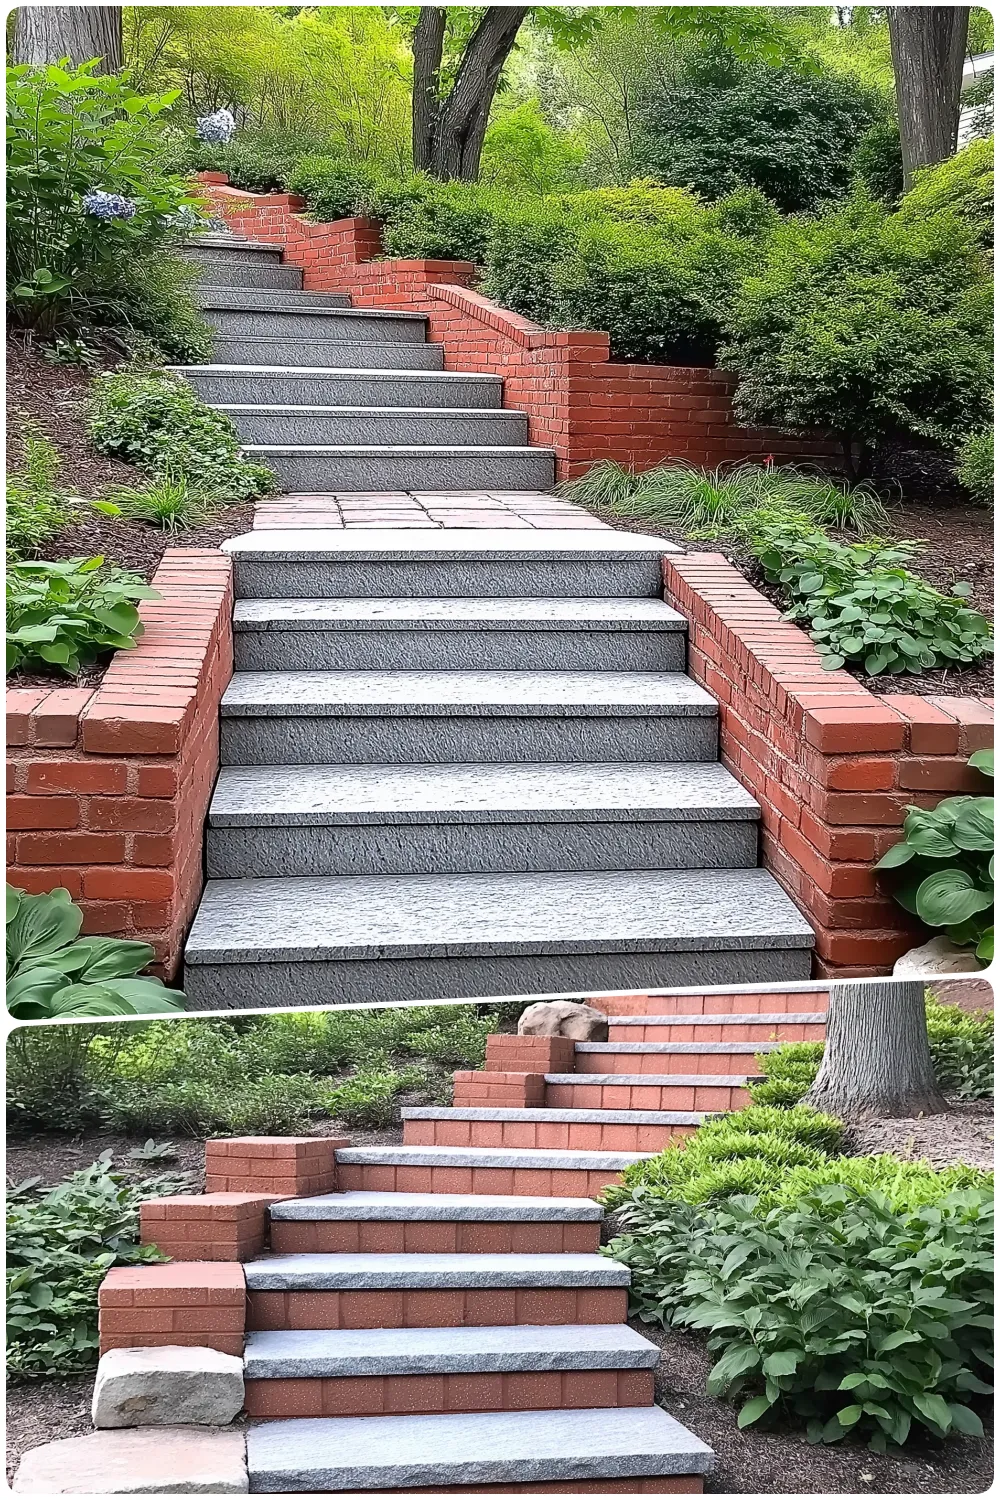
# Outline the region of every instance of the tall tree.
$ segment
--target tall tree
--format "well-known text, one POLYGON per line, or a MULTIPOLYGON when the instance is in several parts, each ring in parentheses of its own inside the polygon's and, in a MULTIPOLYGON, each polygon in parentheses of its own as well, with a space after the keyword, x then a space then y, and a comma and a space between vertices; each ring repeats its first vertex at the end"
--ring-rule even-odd
POLYGON ((12 56, 15 64, 43 65, 58 62, 64 58, 77 65, 95 59, 100 59, 100 71, 111 73, 120 71, 123 66, 122 6, 56 5, 31 4, 19 6, 16 12, 12 56))
POLYGON ((936 1082, 927 1033, 924 987, 921 981, 868 980, 838 983, 831 988, 826 1043, 820 1070, 805 1101, 819 1109, 848 1117, 867 1114, 885 1117, 908 1117, 945 1112, 947 1104, 936 1082))
POLYGON ((413 38, 413 158, 415 167, 442 179, 476 180, 490 110, 502 70, 530 7, 487 6, 465 49, 450 89, 442 98, 442 65, 447 17, 443 7, 421 7, 413 38))
POLYGON ((969 28, 970 6, 894 6, 887 7, 892 60, 901 136, 905 189, 910 187, 914 170, 943 161, 955 153, 957 146, 963 68, 969 28))

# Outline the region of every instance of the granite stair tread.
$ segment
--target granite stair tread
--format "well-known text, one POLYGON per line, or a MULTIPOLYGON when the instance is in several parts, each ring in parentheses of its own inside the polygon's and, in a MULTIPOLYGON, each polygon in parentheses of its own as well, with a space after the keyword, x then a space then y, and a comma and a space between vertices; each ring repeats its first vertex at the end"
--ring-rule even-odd
POLYGON ((321 1222, 351 1220, 378 1221, 568 1222, 596 1222, 603 1218, 603 1209, 594 1201, 574 1198, 394 1192, 354 1191, 282 1200, 270 1205, 271 1220, 306 1222, 321 1222))
POLYGON ((760 1076, 757 1072, 724 1075, 668 1073, 662 1074, 642 1073, 636 1074, 575 1072, 563 1074, 553 1073, 544 1075, 547 1084, 610 1087, 625 1086, 682 1087, 686 1086, 717 1087, 743 1087, 749 1078, 756 1078, 760 1076))
POLYGON ((487 631, 521 627, 542 630, 583 632, 593 630, 686 632, 688 622, 662 600, 651 598, 471 598, 243 599, 235 603, 234 630, 404 630, 487 631))
POLYGON ((712 1450, 659 1407, 614 1410, 591 1409, 355 1418, 304 1418, 253 1424, 248 1431, 248 1463, 251 1492, 266 1493, 390 1490, 398 1488, 615 1479, 641 1476, 706 1474, 713 1464, 712 1450))
POLYGON ((244 1357, 245 1378, 255 1379, 511 1372, 575 1369, 654 1369, 659 1359, 659 1348, 625 1324, 569 1325, 479 1327, 390 1328, 359 1330, 291 1330, 249 1332, 244 1357))
MULTIPOLYGON (((474 560, 501 564, 511 555, 528 555, 557 561, 574 560, 584 555, 589 562, 638 555, 655 559, 680 550, 674 544, 652 537, 600 528, 577 530, 539 528, 527 531, 460 529, 394 530, 388 527, 384 530, 272 530, 251 532, 225 541, 221 548, 235 557, 252 556, 256 559, 323 561, 345 559, 397 563, 401 557, 429 556, 439 560, 474 560)), ((453 372, 438 372, 437 379, 455 381, 473 379, 489 381, 497 377, 460 375, 453 372)), ((330 374, 326 369, 311 372, 295 371, 299 373, 330 374)))
POLYGON ((561 1252, 545 1254, 387 1253, 303 1253, 267 1256, 244 1264, 246 1282, 249 1292, 268 1290, 372 1290, 389 1289, 515 1287, 618 1287, 630 1284, 629 1268, 599 1254, 561 1252))

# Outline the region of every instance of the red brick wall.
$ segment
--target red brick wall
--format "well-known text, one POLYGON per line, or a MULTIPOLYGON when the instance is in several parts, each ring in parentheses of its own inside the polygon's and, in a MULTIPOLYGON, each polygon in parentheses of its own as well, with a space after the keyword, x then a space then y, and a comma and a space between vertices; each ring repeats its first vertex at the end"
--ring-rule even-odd
POLYGON ((876 882, 873 863, 897 841, 907 805, 933 806, 945 795, 966 792, 989 794, 989 782, 965 765, 970 754, 993 743, 993 700, 873 694, 846 671, 825 671, 812 641, 753 588, 719 553, 679 555, 665 560, 665 597, 689 619, 689 671, 720 703, 721 759, 762 805, 763 860, 817 931, 816 965, 819 976, 844 977, 890 972, 895 959, 928 935, 876 882))
POLYGON ((65 887, 85 911, 84 933, 136 938, 153 944, 161 972, 171 977, 178 968, 184 935, 202 889, 202 826, 218 767, 218 705, 232 672, 232 593, 230 560, 222 552, 171 548, 152 581, 163 597, 139 605, 146 630, 135 649, 116 653, 98 688, 13 689, 7 692, 8 795, 8 882, 33 893, 65 887))
POLYGON ((472 291, 477 269, 469 262, 421 260, 376 260, 382 249, 377 224, 360 218, 315 224, 302 217, 303 200, 290 195, 252 195, 218 184, 219 173, 202 175, 206 197, 239 231, 257 240, 282 245, 288 263, 303 267, 305 289, 347 291, 355 306, 381 306, 423 312, 429 319, 429 340, 443 344, 446 369, 503 375, 505 405, 528 414, 530 442, 555 449, 559 480, 581 474, 598 460, 612 458, 641 471, 671 457, 707 466, 753 456, 783 459, 836 453, 835 446, 819 437, 805 441, 771 430, 739 428, 732 411, 733 376, 708 368, 610 362, 607 332, 547 330, 472 291))

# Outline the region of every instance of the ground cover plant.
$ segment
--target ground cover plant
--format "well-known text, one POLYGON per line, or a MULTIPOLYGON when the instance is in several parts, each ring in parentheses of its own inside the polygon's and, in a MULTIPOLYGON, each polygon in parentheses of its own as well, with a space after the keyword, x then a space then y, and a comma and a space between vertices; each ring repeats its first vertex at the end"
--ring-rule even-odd
POLYGON ((161 597, 136 575, 106 563, 102 556, 57 562, 19 561, 10 564, 7 579, 7 673, 23 670, 57 671, 73 677, 111 651, 132 649, 143 632, 135 601, 161 597))

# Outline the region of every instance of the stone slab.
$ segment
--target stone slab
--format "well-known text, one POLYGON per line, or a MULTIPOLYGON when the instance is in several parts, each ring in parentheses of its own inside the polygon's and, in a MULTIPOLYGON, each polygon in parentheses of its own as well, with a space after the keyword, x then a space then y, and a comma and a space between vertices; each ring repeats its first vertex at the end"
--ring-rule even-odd
POLYGON ((555 528, 513 533, 502 530, 465 531, 454 529, 419 532, 386 530, 365 532, 339 531, 256 531, 224 541, 221 548, 236 559, 252 555, 258 560, 307 561, 341 560, 399 562, 409 555, 445 560, 477 560, 495 563, 526 554, 538 560, 571 561, 584 556, 593 562, 640 554, 655 559, 681 550, 675 545, 657 538, 606 529, 577 531, 555 528))
POLYGON ((366 1221, 591 1222, 603 1219, 603 1211, 597 1203, 585 1199, 463 1194, 357 1191, 283 1200, 272 1205, 270 1211, 271 1220, 294 1221, 322 1221, 361 1220, 366 1221))
POLYGON ((25 1453, 12 1486, 14 1493, 48 1495, 69 1493, 94 1496, 198 1493, 211 1495, 249 1492, 244 1432, 230 1429, 206 1431, 179 1426, 94 1432, 49 1443, 25 1453))
POLYGON ((530 598, 356 599, 258 599, 237 601, 234 613, 234 630, 396 631, 407 630, 463 632, 474 626, 476 630, 501 631, 517 626, 537 630, 588 632, 595 629, 626 631, 686 632, 687 619, 658 598, 530 598))
POLYGON ((628 1268, 604 1256, 580 1253, 538 1254, 360 1254, 342 1253, 274 1255, 246 1263, 245 1271, 248 1290, 364 1290, 437 1288, 628 1286, 630 1279, 628 1268))
POLYGON ((744 1087, 748 1077, 758 1077, 756 1073, 735 1075, 683 1074, 668 1073, 659 1075, 651 1074, 592 1073, 575 1072, 566 1074, 545 1074, 545 1082, 553 1084, 569 1084, 579 1086, 656 1086, 662 1088, 671 1086, 744 1087))
MULTIPOLYGON (((463 408, 475 407, 496 409, 501 407, 502 380, 497 376, 481 374, 461 374, 440 370, 388 370, 291 366, 219 365, 167 367, 190 382, 209 403, 298 403, 304 398, 326 404, 411 406, 425 402, 430 405, 463 408)), ((243 268, 255 279, 302 275, 289 268, 243 268)), ((268 279, 265 284, 282 284, 268 279)), ((242 278, 235 284, 247 284, 242 278)))
POLYGON ((342 339, 283 337, 244 334, 231 337, 216 333, 213 338, 213 351, 222 365, 245 362, 247 366, 293 367, 371 370, 375 369, 440 371, 443 366, 443 349, 441 345, 398 341, 378 343, 373 337, 352 341, 346 337, 342 339))
MULTIPOLYGON (((402 1120, 415 1119, 477 1121, 597 1124, 660 1125, 700 1125, 705 1118, 704 1113, 692 1111, 626 1110, 534 1108, 428 1107, 409 1107, 400 1110, 402 1120)), ((590 1082, 595 1075, 584 1075, 590 1082)), ((602 1079, 618 1075, 599 1075, 602 1079)))
POLYGON ((634 1163, 650 1159, 655 1153, 568 1150, 487 1148, 436 1146, 396 1146, 341 1147, 336 1154, 338 1163, 360 1165, 435 1166, 584 1170, 589 1171, 623 1171, 634 1163))
POLYGON ((606 1410, 583 1409, 369 1418, 318 1418, 266 1422, 249 1429, 248 1452, 252 1491, 260 1493, 372 1490, 396 1488, 586 1480, 709 1472, 713 1462, 712 1450, 659 1407, 606 1410))
POLYGON ((165 1346, 111 1349, 99 1361, 92 1404, 92 1421, 97 1429, 108 1429, 183 1425, 224 1426, 231 1422, 243 1408, 244 1394, 242 1362, 237 1358, 206 1347, 165 1346))
POLYGON ((342 1377, 590 1369, 623 1369, 656 1368, 659 1348, 624 1324, 543 1326, 525 1325, 483 1328, 392 1328, 359 1330, 250 1332, 244 1358, 246 1379, 342 1377))

